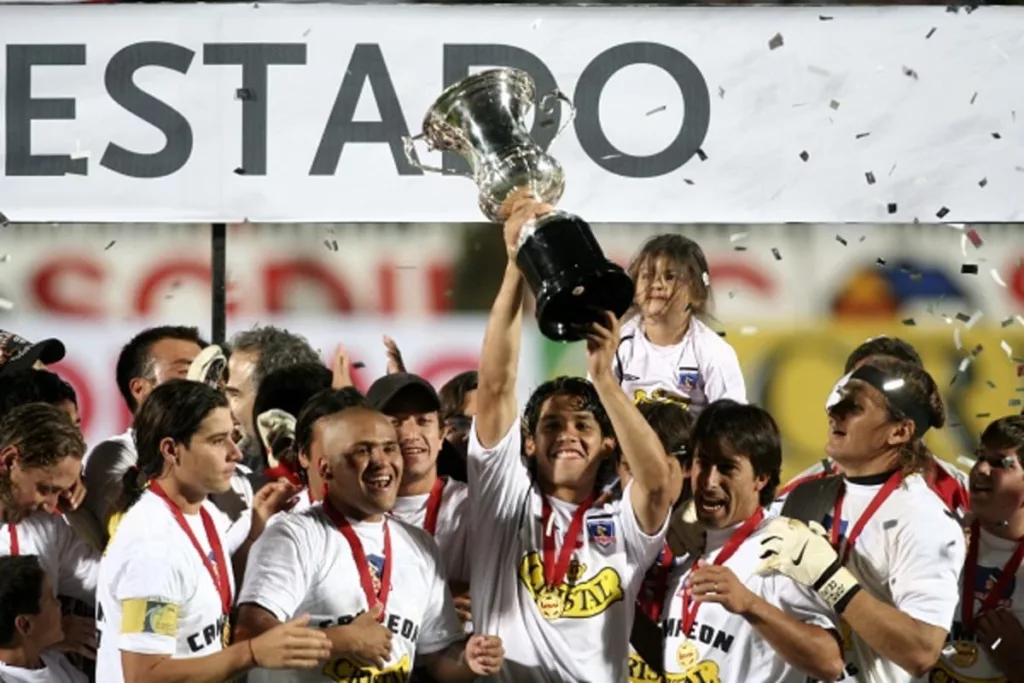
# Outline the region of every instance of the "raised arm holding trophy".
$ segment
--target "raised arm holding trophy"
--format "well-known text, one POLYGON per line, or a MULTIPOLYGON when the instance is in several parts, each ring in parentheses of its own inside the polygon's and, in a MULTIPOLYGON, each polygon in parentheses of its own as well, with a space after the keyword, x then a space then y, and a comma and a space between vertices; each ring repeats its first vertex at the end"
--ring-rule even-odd
MULTIPOLYGON (((491 222, 502 223, 516 201, 528 196, 539 202, 554 205, 562 196, 565 180, 561 165, 531 138, 525 121, 535 102, 535 86, 530 76, 520 69, 502 68, 482 72, 457 82, 442 93, 425 116, 422 133, 404 141, 409 163, 425 171, 443 173, 442 169, 419 164, 414 151, 414 141, 424 139, 431 150, 456 152, 468 162, 479 191, 479 208, 491 222)), ((536 315, 541 333, 556 341, 579 341, 589 324, 600 319, 603 311, 610 311, 621 317, 633 302, 634 286, 626 271, 605 257, 588 224, 576 215, 553 210, 524 227, 515 260, 537 302, 536 315)), ((573 105, 557 90, 541 99, 541 108, 554 97, 573 105)))

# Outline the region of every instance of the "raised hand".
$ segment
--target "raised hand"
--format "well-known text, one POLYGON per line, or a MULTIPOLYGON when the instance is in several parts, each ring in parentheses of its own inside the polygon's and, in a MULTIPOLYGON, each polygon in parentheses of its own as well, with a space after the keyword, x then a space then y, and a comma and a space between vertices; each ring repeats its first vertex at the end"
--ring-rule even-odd
POLYGON ((401 353, 396 343, 391 337, 384 335, 383 340, 386 350, 387 359, 386 374, 402 373, 407 372, 401 353))
POLYGON ((339 344, 335 352, 332 362, 332 388, 336 390, 354 386, 354 384, 351 373, 352 369, 352 365, 351 360, 347 351, 343 345, 339 344))
POLYGON ((311 669, 317 667, 321 661, 328 659, 331 654, 331 642, 322 630, 308 627, 309 615, 304 615, 271 629, 249 641, 254 666, 258 668, 275 669, 311 669))
POLYGON ((620 324, 614 314, 608 311, 602 311, 599 322, 592 323, 589 329, 585 334, 587 350, 587 361, 589 374, 595 381, 600 377, 611 375, 616 353, 620 340, 620 324))

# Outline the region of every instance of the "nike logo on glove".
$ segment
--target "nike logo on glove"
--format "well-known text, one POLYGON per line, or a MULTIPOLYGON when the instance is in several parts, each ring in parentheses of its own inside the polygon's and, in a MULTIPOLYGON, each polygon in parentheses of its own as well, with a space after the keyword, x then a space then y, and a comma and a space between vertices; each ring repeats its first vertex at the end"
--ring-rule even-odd
POLYGON ((794 566, 798 566, 801 564, 807 545, 806 540, 800 551, 794 559, 793 564, 794 566))

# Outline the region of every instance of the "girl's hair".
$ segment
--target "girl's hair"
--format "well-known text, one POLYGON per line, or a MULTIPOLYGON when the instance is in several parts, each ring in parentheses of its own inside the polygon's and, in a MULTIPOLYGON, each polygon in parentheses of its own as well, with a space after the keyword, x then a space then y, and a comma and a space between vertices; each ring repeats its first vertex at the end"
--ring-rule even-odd
MULTIPOLYGON (((903 381, 898 391, 922 410, 927 419, 927 428, 941 428, 945 423, 944 403, 937 385, 932 377, 921 367, 909 362, 890 357, 878 357, 872 359, 867 365, 882 372, 891 379, 903 381)), ((900 458, 900 465, 905 474, 925 472, 934 466, 933 455, 923 441, 920 434, 915 431, 913 437, 901 447, 900 458)), ((889 419, 895 422, 910 419, 908 415, 894 406, 892 401, 886 395, 886 401, 889 419)))
MULTIPOLYGON (((647 240, 630 261, 627 272, 635 284, 639 283, 639 278, 643 269, 653 269, 655 260, 663 256, 675 267, 682 283, 689 287, 691 299, 690 311, 692 315, 699 317, 707 316, 712 302, 712 291, 710 285, 708 262, 702 249, 696 242, 682 235, 669 233, 655 236, 647 240)), ((639 307, 635 302, 624 317, 629 318, 639 315, 639 307)), ((636 297, 640 298, 644 294, 637 289, 636 297)))
POLYGON ((160 477, 164 469, 164 458, 160 448, 161 443, 166 437, 187 446, 199 431, 204 420, 215 409, 228 407, 227 398, 217 390, 202 383, 180 379, 174 379, 158 386, 148 395, 137 411, 133 421, 135 446, 138 454, 137 465, 129 469, 122 478, 122 492, 113 510, 114 514, 123 514, 135 504, 151 480, 160 477))

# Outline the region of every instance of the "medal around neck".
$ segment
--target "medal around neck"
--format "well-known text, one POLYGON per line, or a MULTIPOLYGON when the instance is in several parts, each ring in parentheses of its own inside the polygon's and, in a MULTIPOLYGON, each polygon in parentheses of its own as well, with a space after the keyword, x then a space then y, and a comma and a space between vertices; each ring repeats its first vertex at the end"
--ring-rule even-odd
MULTIPOLYGON (((422 133, 404 139, 406 156, 410 164, 426 172, 447 173, 444 169, 420 164, 415 154, 414 141, 424 140, 430 150, 454 152, 466 160, 479 191, 478 203, 483 214, 492 222, 504 223, 503 208, 511 197, 523 195, 553 206, 563 195, 565 180, 562 165, 532 138, 525 122, 535 103, 535 83, 525 71, 509 68, 487 70, 457 82, 442 93, 425 116, 422 133)), ((588 224, 578 216, 554 210, 524 227, 516 261, 537 301, 536 314, 540 331, 554 341, 579 341, 590 323, 601 319, 601 311, 610 311, 620 318, 632 305, 635 285, 623 269, 606 258, 588 224)), ((566 95, 556 91, 541 98, 539 107, 547 111, 546 103, 553 99, 565 102, 570 108, 569 119, 554 136, 561 134, 576 115, 566 95)))
POLYGON ((556 620, 561 618, 565 609, 565 604, 563 596, 557 587, 545 587, 537 594, 536 603, 541 614, 546 620, 551 621, 556 620))

